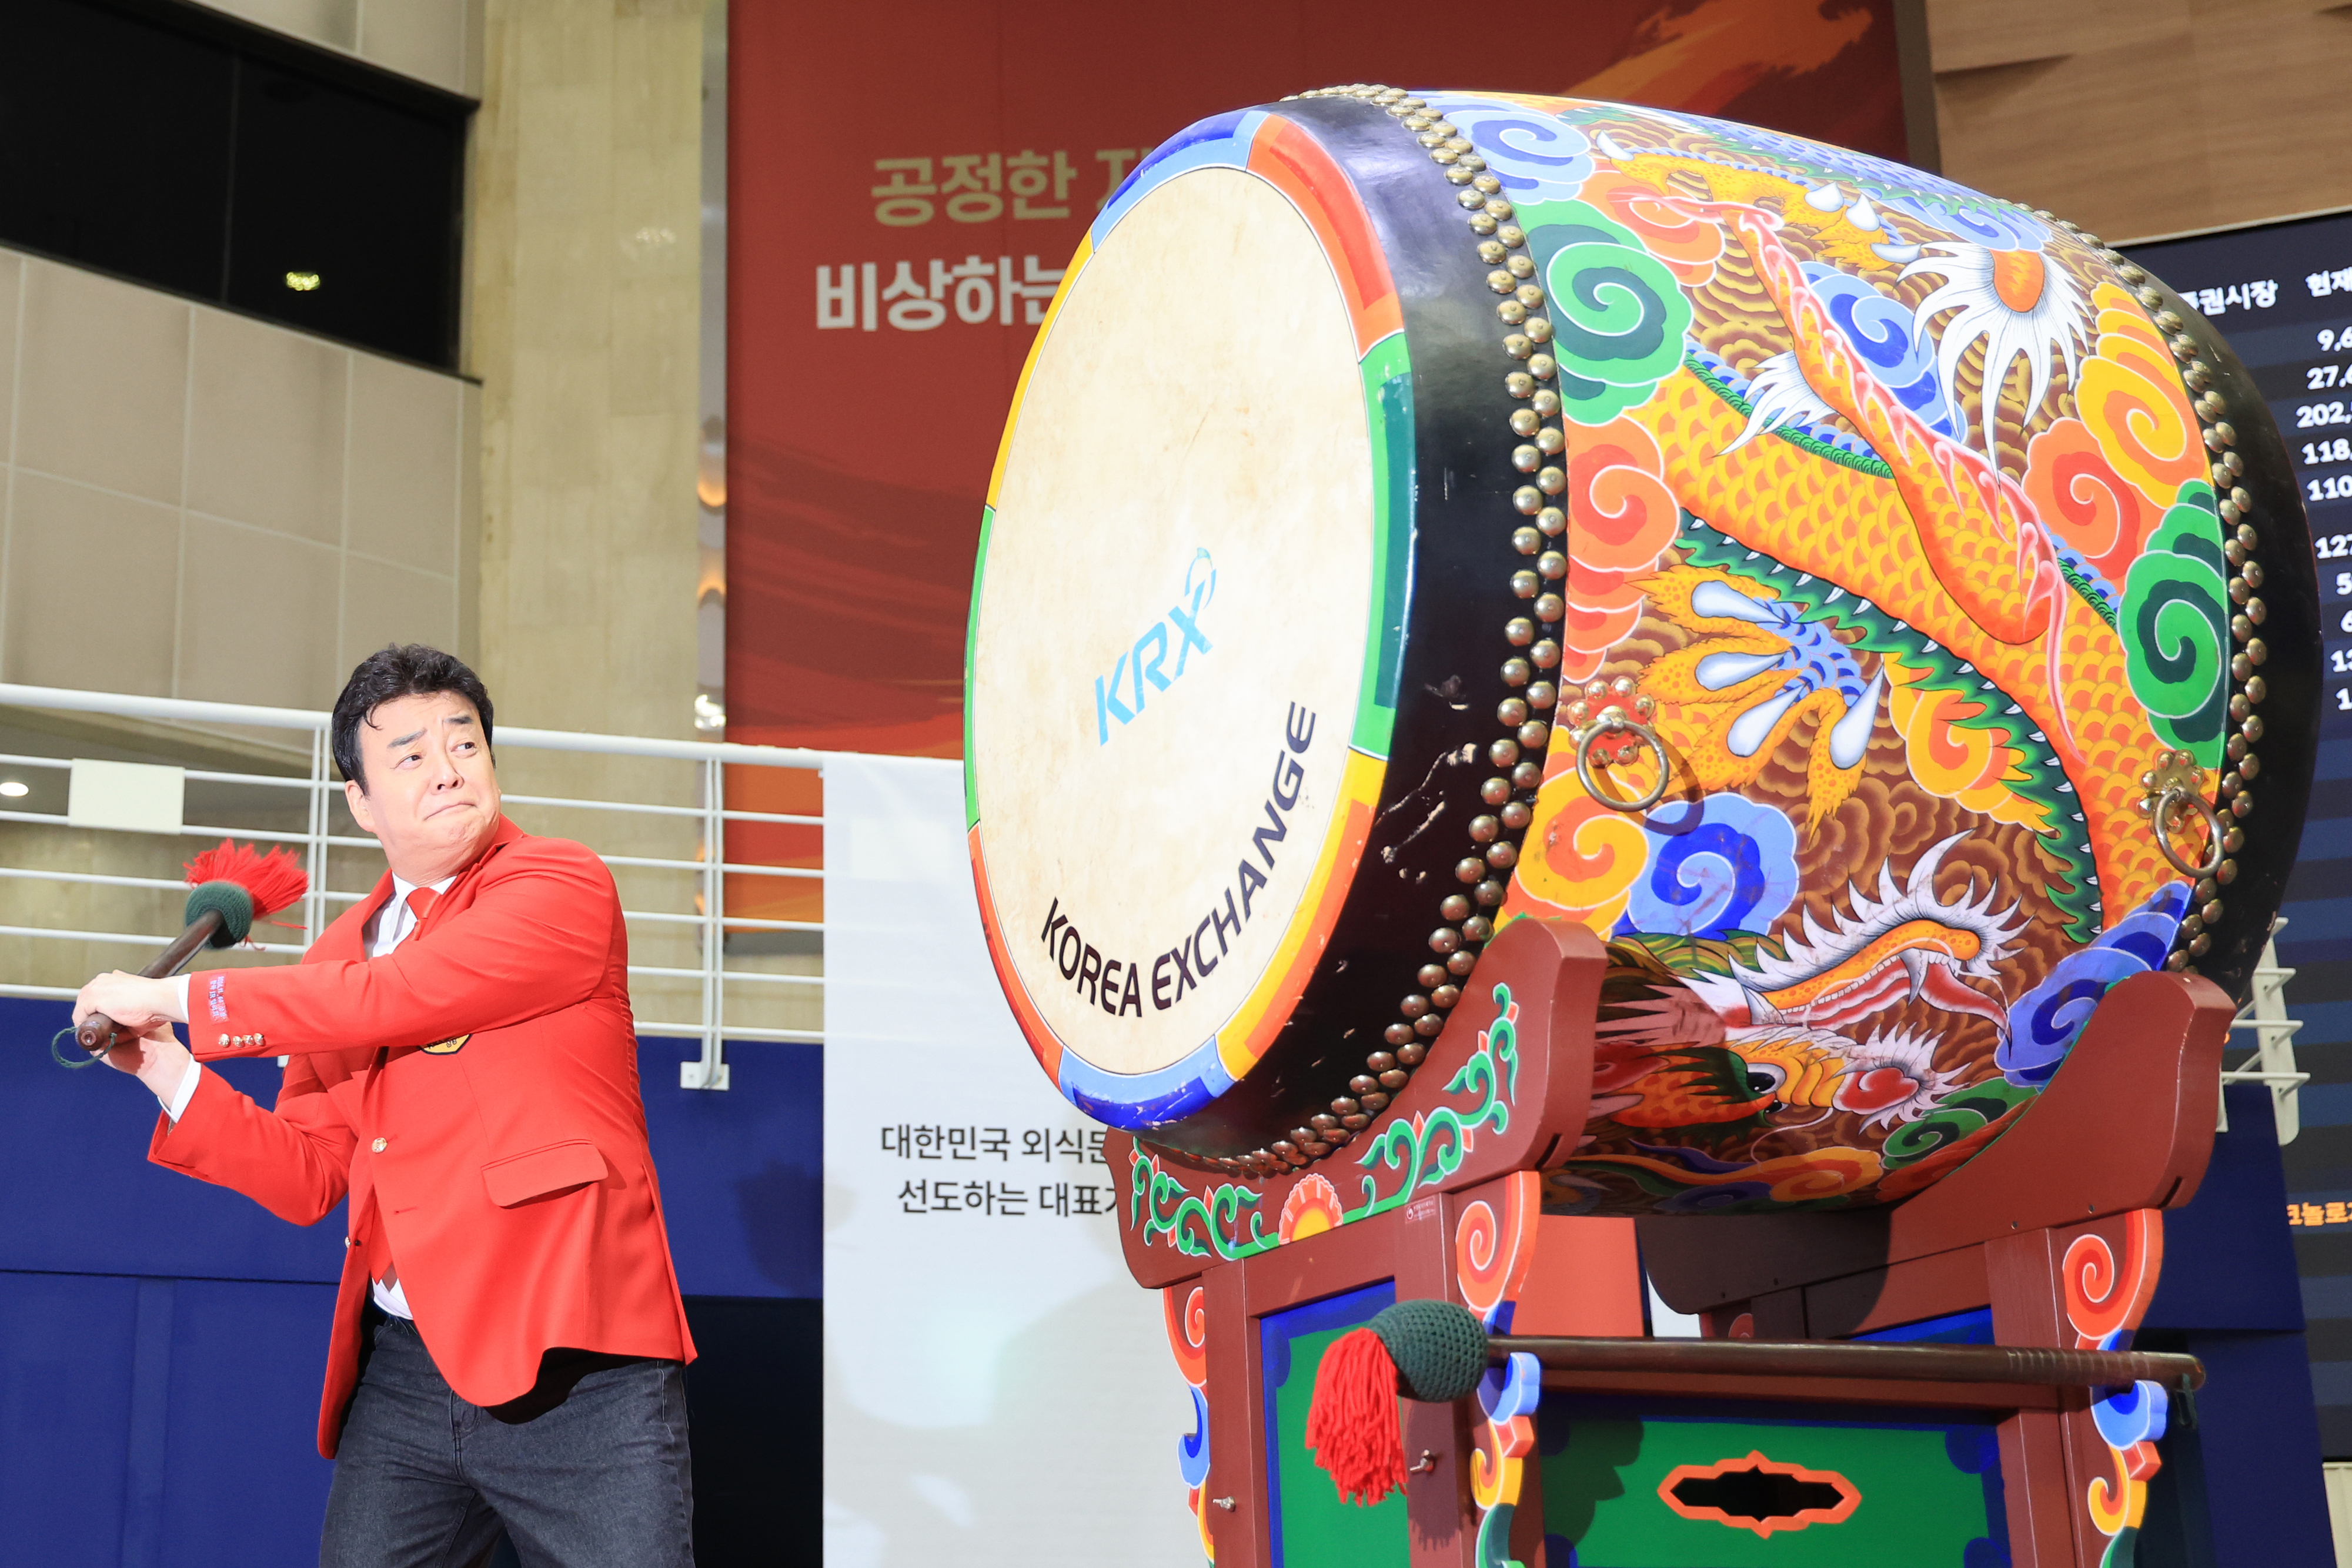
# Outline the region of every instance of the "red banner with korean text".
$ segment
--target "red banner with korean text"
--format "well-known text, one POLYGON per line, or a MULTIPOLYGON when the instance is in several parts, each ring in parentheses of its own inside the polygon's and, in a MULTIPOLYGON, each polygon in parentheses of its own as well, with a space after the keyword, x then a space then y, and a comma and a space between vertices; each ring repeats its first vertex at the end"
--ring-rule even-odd
MULTIPOLYGON (((959 755, 965 623, 983 496, 1013 389, 1062 269, 1103 201, 1152 145, 1199 118, 1329 83, 1378 82, 1619 99, 1749 121, 1895 158, 1906 152, 1893 0, 1580 0, 1575 7, 1476 21, 1391 0, 1198 0, 1183 8, 1069 0, 938 0, 834 8, 735 0, 730 24, 727 735, 736 741, 947 757, 959 755)), ((756 810, 812 810, 806 776, 753 768, 731 770, 729 805, 756 810)), ((730 914, 776 918, 810 905, 815 884, 771 877, 730 878, 730 914)), ((730 860, 804 860, 790 829, 746 825, 730 836, 730 860)))

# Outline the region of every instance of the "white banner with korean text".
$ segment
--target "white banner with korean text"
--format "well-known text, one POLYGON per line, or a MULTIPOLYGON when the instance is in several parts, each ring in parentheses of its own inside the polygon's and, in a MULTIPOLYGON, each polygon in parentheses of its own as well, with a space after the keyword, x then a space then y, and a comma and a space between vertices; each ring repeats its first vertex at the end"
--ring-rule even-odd
POLYGON ((1120 1257, 1100 1127, 1070 1107, 1038 1070, 995 980, 982 937, 966 847, 961 766, 933 759, 858 755, 828 760, 824 781, 826 1024, 824 1052, 824 1552, 828 1568, 896 1568, 949 1561, 972 1568, 1106 1561, 1148 1568, 1193 1568, 1202 1559, 1177 1468, 1177 1440, 1192 1427, 1190 1396, 1167 1346, 1159 1296, 1134 1285, 1120 1257))

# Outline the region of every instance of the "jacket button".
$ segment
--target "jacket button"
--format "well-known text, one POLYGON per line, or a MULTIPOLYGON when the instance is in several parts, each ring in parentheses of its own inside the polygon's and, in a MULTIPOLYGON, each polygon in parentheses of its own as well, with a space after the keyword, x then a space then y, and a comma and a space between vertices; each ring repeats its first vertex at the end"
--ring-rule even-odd
POLYGON ((231 1036, 224 1032, 218 1036, 218 1046, 225 1048, 231 1044, 231 1036))
POLYGON ((384 1152, 387 1146, 387 1140, 380 1135, 372 1142, 372 1151, 378 1154, 384 1152))
POLYGON ((352 1238, 346 1236, 343 1239, 343 1245, 348 1249, 355 1245, 352 1238))

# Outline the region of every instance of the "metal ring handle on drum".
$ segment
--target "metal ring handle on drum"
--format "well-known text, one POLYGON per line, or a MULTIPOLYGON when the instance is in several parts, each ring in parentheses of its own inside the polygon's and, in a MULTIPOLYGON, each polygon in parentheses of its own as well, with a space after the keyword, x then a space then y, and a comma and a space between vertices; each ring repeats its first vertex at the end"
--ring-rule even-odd
POLYGON ((1671 782, 1671 762, 1663 743, 1654 732, 1638 721, 1620 716, 1601 718, 1578 733, 1573 758, 1578 778, 1591 798, 1612 810, 1629 814, 1643 813, 1662 800, 1671 782), (1636 800, 1617 800, 1599 787, 1591 767, 1591 749, 1594 741, 1604 734, 1631 732, 1655 752, 1658 762, 1658 778, 1651 789, 1636 800))
POLYGON ((2199 794, 2176 787, 2164 790, 2150 813, 2159 853, 2178 871, 2195 881, 2216 877, 2223 862, 2223 826, 2216 810, 2199 794), (2173 849, 2168 825, 2171 810, 2179 804, 2189 804, 2204 818, 2209 831, 2210 861, 2197 866, 2187 862, 2173 849))

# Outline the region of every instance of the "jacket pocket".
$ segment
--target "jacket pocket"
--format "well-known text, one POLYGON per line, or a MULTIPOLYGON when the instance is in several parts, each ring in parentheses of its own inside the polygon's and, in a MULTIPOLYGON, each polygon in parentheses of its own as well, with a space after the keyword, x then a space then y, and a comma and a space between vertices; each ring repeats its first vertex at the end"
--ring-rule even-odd
POLYGON ((591 1139, 571 1139, 488 1163, 481 1170, 492 1203, 509 1207, 549 1194, 604 1180, 608 1173, 607 1164, 591 1139))

